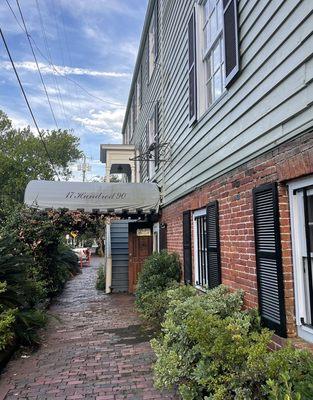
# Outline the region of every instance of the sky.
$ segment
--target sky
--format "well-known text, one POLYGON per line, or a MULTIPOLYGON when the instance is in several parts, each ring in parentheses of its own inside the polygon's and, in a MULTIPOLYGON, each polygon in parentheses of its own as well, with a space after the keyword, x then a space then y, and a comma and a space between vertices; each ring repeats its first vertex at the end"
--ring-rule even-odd
MULTIPOLYGON (((92 170, 87 176, 90 181, 95 176, 103 176, 105 168, 99 161, 100 143, 122 143, 121 131, 133 70, 135 63, 148 0, 19 0, 20 5, 29 34, 35 42, 34 48, 55 116, 55 122, 46 97, 26 35, 19 25, 9 7, 8 2, 22 26, 22 23, 16 0, 0 0, 0 26, 3 32, 40 129, 55 129, 56 125, 63 129, 72 129, 74 134, 80 138, 80 147, 89 158, 92 170), (72 83, 69 79, 76 81, 85 91, 72 83)), ((4 111, 13 122, 14 126, 21 128, 33 124, 2 42, 0 42, 0 109, 4 111)), ((80 173, 75 172, 77 168, 73 165, 74 179, 80 180, 80 173)))

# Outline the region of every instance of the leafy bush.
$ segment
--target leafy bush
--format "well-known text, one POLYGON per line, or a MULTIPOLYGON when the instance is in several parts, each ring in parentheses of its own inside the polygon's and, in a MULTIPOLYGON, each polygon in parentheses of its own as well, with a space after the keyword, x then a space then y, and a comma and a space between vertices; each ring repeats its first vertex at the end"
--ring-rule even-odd
POLYGON ((45 325, 47 318, 42 310, 51 297, 59 293, 71 276, 79 272, 78 258, 64 243, 64 236, 60 229, 53 220, 43 213, 20 206, 8 213, 0 213, 1 220, 0 233, 0 288, 0 351, 4 350, 14 341, 21 344, 29 345, 38 344, 39 340, 37 330, 45 325))
POLYGON ((269 330, 260 328, 259 319, 255 311, 243 311, 243 293, 239 291, 231 293, 226 287, 221 286, 202 295, 186 297, 179 298, 177 290, 169 291, 170 300, 162 327, 162 335, 151 342, 157 358, 154 368, 156 386, 169 388, 177 386, 181 395, 184 400, 244 400, 271 399, 278 400, 295 399, 307 400, 312 398, 312 375, 313 371, 312 358, 306 353, 291 349, 285 349, 275 352, 268 351, 272 335, 269 330))
POLYGON ((180 266, 179 259, 177 254, 169 254, 165 251, 158 253, 153 253, 145 262, 142 270, 138 278, 138 282, 136 294, 136 305, 139 312, 145 321, 157 328, 160 324, 162 320, 167 307, 168 302, 166 289, 177 286, 180 279, 180 266))
POLYGON ((102 265, 100 265, 98 269, 97 275, 96 288, 96 289, 101 291, 105 291, 105 279, 104 266, 102 265))
POLYGON ((48 318, 44 311, 35 309, 31 309, 29 310, 23 310, 19 311, 16 315, 15 328, 15 334, 17 339, 20 344, 27 346, 36 346, 40 344, 40 337, 38 333, 38 329, 45 327, 48 320, 48 318))

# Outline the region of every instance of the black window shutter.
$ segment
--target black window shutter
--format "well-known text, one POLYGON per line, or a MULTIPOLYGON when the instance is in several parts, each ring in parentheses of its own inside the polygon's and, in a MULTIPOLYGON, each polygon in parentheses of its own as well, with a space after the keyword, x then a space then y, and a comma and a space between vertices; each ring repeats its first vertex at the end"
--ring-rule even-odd
POLYGON ((160 143, 159 142, 159 104, 160 103, 156 102, 154 112, 154 116, 155 134, 155 165, 157 169, 159 166, 159 147, 160 143))
POLYGON ((163 223, 161 223, 160 226, 160 236, 159 243, 160 251, 165 250, 167 250, 167 225, 163 223))
POLYGON ((196 67, 196 28, 195 11, 194 9, 188 24, 188 41, 189 63, 189 117, 190 123, 194 122, 197 118, 197 90, 196 67))
POLYGON ((259 306, 262 322, 268 327, 275 330, 278 335, 286 337, 286 323, 282 266, 281 243, 280 236, 279 213, 277 187, 276 182, 258 187, 253 190, 255 242, 259 306))
POLYGON ((184 280, 186 284, 191 284, 192 282, 192 253, 191 248, 192 250, 191 243, 191 216, 190 211, 185 211, 183 214, 183 251, 184 273, 184 280))
POLYGON ((237 10, 238 6, 237 4, 238 0, 223 0, 224 16, 224 34, 225 76, 225 86, 228 87, 236 77, 239 71, 239 46, 238 23, 238 12, 237 10))
POLYGON ((219 202, 215 201, 208 204, 206 212, 207 230, 207 246, 208 268, 208 278, 209 288, 213 288, 221 284, 221 271, 220 248, 219 225, 219 218, 218 203, 219 202))

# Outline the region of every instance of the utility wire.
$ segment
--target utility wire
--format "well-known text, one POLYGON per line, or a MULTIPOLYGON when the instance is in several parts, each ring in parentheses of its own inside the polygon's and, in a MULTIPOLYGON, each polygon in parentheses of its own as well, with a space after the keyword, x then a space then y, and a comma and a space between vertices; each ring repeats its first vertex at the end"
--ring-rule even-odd
POLYGON ((30 40, 28 32, 25 21, 19 2, 19 0, 16 0, 16 1, 24 28, 33 56, 35 61, 38 72, 39 73, 43 88, 44 88, 45 94, 47 98, 51 112, 54 121, 57 128, 58 130, 59 128, 55 114, 53 110, 52 106, 47 90, 43 77, 41 72, 33 46, 30 40))
POLYGON ((13 69, 17 79, 24 98, 30 113, 39 136, 51 165, 54 172, 58 178, 59 182, 60 181, 60 177, 55 167, 43 137, 42 133, 39 128, 35 117, 29 102, 25 91, 23 86, 16 68, 5 38, 2 30, 0 27, 0 35, 3 41, 5 48, 10 60, 13 69))
MULTIPOLYGON (((52 59, 52 57, 49 46, 45 28, 44 25, 43 19, 38 0, 36 0, 36 5, 39 16, 41 29, 43 35, 44 43, 49 60, 48 62, 49 62, 50 67, 54 66, 52 59)), ((65 125, 67 125, 69 129, 69 120, 66 112, 58 83, 57 77, 53 74, 53 76, 58 94, 60 108, 63 112, 64 119, 65 125)))
MULTIPOLYGON (((91 93, 76 81, 73 79, 61 73, 55 66, 50 64, 50 60, 47 58, 39 47, 34 39, 31 35, 32 34, 28 34, 28 35, 30 39, 33 43, 35 47, 42 57, 48 62, 51 67, 55 72, 57 74, 63 78, 71 82, 79 88, 84 92, 91 97, 104 103, 123 108, 125 107, 123 104, 114 102, 107 100, 101 98, 91 93)), ((20 23, 17 17, 8 0, 5 0, 13 15, 16 21, 22 30, 25 32, 24 28, 20 23)))

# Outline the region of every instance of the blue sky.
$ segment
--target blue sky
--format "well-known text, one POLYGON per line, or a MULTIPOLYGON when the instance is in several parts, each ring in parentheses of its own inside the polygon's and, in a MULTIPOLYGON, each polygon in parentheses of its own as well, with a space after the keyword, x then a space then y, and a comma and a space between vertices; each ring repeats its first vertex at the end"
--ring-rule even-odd
MULTIPOLYGON (((92 172, 88 175, 104 175, 104 166, 99 164, 99 144, 104 143, 121 143, 121 128, 130 85, 148 0, 20 0, 20 5, 30 34, 47 59, 43 58, 35 47, 36 53, 59 127, 73 129, 75 134, 80 138, 81 147, 88 157, 92 157, 92 172), (93 95, 104 100, 104 102, 90 96, 67 80, 64 76, 75 80, 93 95), (63 77, 54 73, 48 62, 50 52, 53 64, 63 77), (42 17, 43 29, 40 21, 40 12, 42 17), (45 44, 44 31, 47 39, 45 44)), ((5 0, 0 1, 0 23, 38 123, 41 129, 54 129, 55 125, 34 61, 26 36, 14 18, 5 0)), ((7 113, 17 127, 33 125, 2 43, 0 43, 0 109, 7 113)), ((18 17, 19 13, 15 0, 8 0, 18 17)))

